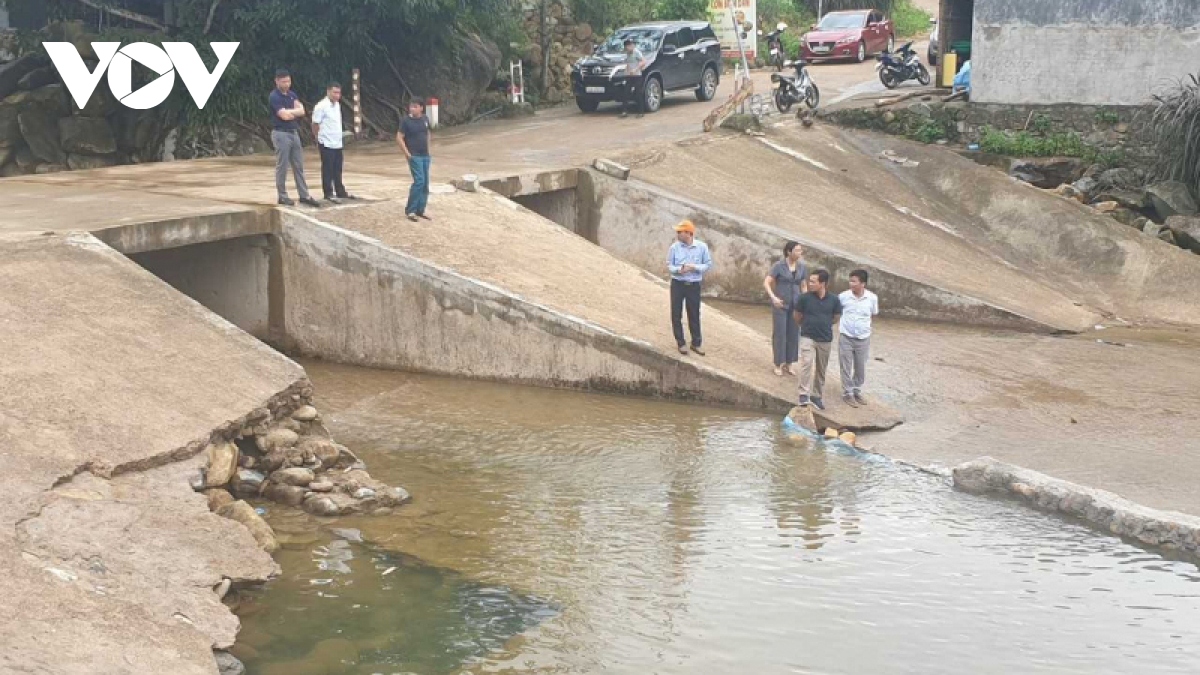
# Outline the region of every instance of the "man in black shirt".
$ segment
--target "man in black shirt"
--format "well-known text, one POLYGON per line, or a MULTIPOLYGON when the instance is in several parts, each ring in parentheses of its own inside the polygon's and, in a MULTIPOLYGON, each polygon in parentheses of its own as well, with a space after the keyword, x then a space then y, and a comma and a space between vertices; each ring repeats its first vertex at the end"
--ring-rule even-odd
POLYGON ((276 153, 276 176, 278 204, 292 207, 295 203, 288 197, 286 184, 288 168, 291 167, 301 203, 314 207, 320 207, 319 203, 311 197, 306 182, 303 163, 303 150, 299 133, 299 120, 306 116, 306 112, 296 93, 291 89, 292 80, 289 72, 285 70, 278 70, 275 75, 276 87, 269 96, 269 105, 272 115, 273 128, 272 139, 276 153))
POLYGON ((407 219, 416 222, 418 218, 432 220, 426 213, 429 194, 429 185, 431 133, 429 121, 424 115, 424 102, 415 98, 409 105, 409 115, 402 120, 396 139, 399 146, 406 156, 413 179, 405 212, 407 219))
POLYGON ((800 352, 801 362, 799 388, 799 406, 806 406, 810 403, 819 410, 825 409, 822 396, 834 333, 833 326, 838 323, 842 310, 840 301, 837 296, 828 292, 829 272, 821 268, 810 275, 808 281, 809 292, 801 296, 796 314, 800 327, 800 352))

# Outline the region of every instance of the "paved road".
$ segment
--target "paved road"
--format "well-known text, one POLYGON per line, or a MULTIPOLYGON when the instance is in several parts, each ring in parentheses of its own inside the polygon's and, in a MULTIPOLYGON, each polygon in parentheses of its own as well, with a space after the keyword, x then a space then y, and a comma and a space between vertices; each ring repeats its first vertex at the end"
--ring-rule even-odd
MULTIPOLYGON (((648 143, 679 140, 698 133, 703 119, 715 103, 698 103, 691 92, 669 96, 660 111, 642 118, 618 118, 618 106, 610 105, 593 114, 580 113, 573 105, 539 112, 535 117, 520 121, 498 120, 445 130, 439 137, 434 172, 436 178, 447 179, 468 172, 484 175, 505 175, 533 169, 552 169, 589 162, 601 151, 610 153, 648 143)), ((823 106, 850 95, 885 91, 876 76, 874 59, 863 63, 828 63, 811 66, 810 73, 822 91, 823 106)), ((752 74, 756 93, 768 94, 770 90, 770 72, 760 69, 752 74)), ((718 91, 717 100, 723 100, 732 94, 732 76, 726 75, 718 91)), ((391 155, 395 150, 387 144, 364 149, 365 156, 391 155)))

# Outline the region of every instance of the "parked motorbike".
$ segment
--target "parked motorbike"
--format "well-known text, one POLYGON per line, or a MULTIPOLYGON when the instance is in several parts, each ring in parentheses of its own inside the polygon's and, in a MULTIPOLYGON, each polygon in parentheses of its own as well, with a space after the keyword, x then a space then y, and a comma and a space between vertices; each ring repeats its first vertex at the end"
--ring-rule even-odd
POLYGON ((894 89, 904 82, 915 79, 923 86, 928 86, 931 81, 930 73, 920 61, 919 57, 913 49, 913 42, 908 42, 895 52, 884 51, 879 55, 877 68, 882 84, 889 89, 894 89))
POLYGON ((807 64, 802 60, 784 61, 783 66, 795 68, 795 76, 776 72, 771 74, 774 102, 780 113, 787 113, 794 104, 803 102, 811 109, 817 108, 820 100, 820 94, 818 86, 812 80, 807 70, 807 64))
POLYGON ((769 55, 769 65, 773 66, 777 72, 782 71, 784 66, 785 56, 781 36, 788 27, 786 23, 781 22, 777 24, 776 29, 765 36, 767 40, 769 55))

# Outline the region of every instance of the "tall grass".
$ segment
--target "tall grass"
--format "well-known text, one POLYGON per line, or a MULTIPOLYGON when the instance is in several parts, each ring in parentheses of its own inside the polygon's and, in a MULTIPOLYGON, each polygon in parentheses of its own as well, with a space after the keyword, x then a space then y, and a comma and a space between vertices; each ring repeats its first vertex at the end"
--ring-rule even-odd
POLYGON ((912 0, 896 0, 891 17, 894 23, 895 34, 899 38, 909 38, 928 33, 931 29, 930 20, 931 16, 928 12, 913 5, 912 0))
POLYGON ((1200 193, 1200 78, 1192 74, 1168 92, 1154 96, 1148 128, 1157 150, 1156 174, 1159 179, 1180 181, 1188 185, 1194 194, 1200 193))

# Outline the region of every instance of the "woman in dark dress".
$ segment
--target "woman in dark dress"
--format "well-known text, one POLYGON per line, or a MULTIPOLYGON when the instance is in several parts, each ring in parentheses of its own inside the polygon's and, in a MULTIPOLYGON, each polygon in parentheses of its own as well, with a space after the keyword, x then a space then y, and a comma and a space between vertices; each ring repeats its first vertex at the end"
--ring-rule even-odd
POLYGON ((763 283, 773 308, 773 333, 774 371, 777 376, 794 373, 792 365, 799 361, 799 326, 793 317, 800 298, 807 288, 807 267, 802 260, 803 248, 798 242, 790 241, 784 246, 784 258, 774 264, 763 283))

